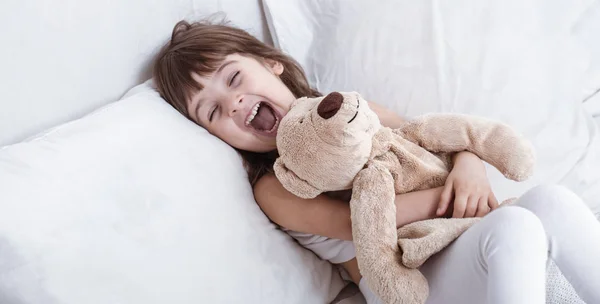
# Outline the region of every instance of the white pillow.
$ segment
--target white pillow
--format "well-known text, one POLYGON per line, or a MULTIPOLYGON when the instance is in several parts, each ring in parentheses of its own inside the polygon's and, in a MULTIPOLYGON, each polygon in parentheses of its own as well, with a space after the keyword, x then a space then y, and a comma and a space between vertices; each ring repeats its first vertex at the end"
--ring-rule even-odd
POLYGON ((199 20, 220 11, 226 13, 227 18, 263 41, 271 42, 259 1, 235 0, 166 0, 84 1, 58 0, 50 2, 46 0, 8 1, 2 0, 0 4, 0 87, 0 146, 15 143, 48 128, 75 119, 115 100, 130 88, 150 76, 153 58, 163 44, 170 38, 173 27, 180 19, 199 20))
POLYGON ((358 91, 369 100, 382 104, 405 116, 413 116, 428 112, 462 112, 491 117, 509 123, 524 133, 537 146, 538 164, 536 175, 524 184, 506 181, 496 170, 488 170, 496 193, 502 199, 519 195, 532 186, 544 182, 561 183, 569 186, 585 197, 589 204, 600 212, 600 169, 600 153, 598 128, 581 106, 582 96, 589 79, 589 64, 595 60, 586 45, 571 35, 571 30, 595 0, 570 1, 516 0, 497 1, 483 0, 436 1, 384 0, 375 2, 360 0, 292 0, 286 1, 264 0, 267 18, 276 45, 299 61, 306 71, 312 85, 324 93, 336 90, 358 91))
POLYGON ((319 259, 270 223, 256 204, 238 155, 233 149, 182 117, 146 86, 137 87, 126 99, 111 104, 79 120, 65 124, 31 140, 0 148, 0 303, 94 304, 98 303, 324 303, 333 299, 344 285, 338 273, 330 264, 319 259))

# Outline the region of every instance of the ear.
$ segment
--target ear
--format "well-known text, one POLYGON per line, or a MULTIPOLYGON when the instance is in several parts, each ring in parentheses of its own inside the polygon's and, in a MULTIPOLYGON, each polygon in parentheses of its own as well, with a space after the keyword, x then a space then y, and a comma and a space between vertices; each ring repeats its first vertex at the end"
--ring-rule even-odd
POLYGON ((277 76, 279 76, 283 73, 284 69, 284 67, 282 63, 278 61, 270 59, 265 59, 265 61, 271 72, 277 76))
POLYGON ((288 169, 279 157, 274 164, 274 171, 277 178, 288 191, 297 196, 305 199, 309 199, 314 198, 319 195, 321 191, 299 177, 292 171, 288 169))

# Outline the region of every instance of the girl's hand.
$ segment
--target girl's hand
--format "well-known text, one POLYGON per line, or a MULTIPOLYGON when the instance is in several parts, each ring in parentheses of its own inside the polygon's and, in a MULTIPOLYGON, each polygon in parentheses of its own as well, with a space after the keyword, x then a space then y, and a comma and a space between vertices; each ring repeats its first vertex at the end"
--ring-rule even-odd
POLYGON ((481 217, 498 207, 498 202, 491 189, 483 162, 475 155, 469 152, 459 152, 453 158, 454 166, 446 181, 437 212, 438 217, 446 214, 450 205, 450 202, 454 199, 452 218, 481 217))

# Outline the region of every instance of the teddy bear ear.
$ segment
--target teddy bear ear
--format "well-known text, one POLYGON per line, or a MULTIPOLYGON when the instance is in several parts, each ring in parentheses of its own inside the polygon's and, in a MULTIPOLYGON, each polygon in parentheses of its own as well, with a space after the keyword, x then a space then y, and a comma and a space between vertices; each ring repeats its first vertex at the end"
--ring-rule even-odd
POLYGON ((299 177, 292 171, 288 169, 279 157, 274 164, 274 171, 277 178, 288 191, 297 196, 305 199, 309 199, 314 198, 319 195, 321 191, 299 177))

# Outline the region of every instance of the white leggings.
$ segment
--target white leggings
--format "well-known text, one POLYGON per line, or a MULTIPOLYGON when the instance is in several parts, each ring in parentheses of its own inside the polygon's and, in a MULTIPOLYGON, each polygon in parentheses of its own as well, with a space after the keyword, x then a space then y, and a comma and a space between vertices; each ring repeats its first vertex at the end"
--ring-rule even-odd
MULTIPOLYGON (((580 198, 565 188, 558 186, 539 186, 526 193, 512 206, 502 207, 492 212, 468 230, 447 248, 427 261, 421 268, 430 285, 430 295, 426 304, 478 303, 529 304, 545 304, 545 271, 548 258, 551 257, 584 302, 591 304, 600 303, 600 224, 580 198)), ((366 287, 361 280, 360 288, 369 304, 381 303, 366 287)))

